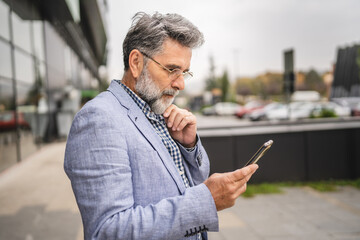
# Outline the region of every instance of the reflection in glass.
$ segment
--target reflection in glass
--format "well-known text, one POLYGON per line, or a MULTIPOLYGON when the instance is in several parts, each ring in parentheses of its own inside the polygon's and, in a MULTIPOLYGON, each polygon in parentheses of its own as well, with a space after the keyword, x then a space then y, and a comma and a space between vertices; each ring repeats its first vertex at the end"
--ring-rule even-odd
POLYGON ((46 67, 45 63, 40 61, 41 62, 37 62, 36 65, 37 67, 35 68, 36 72, 35 70, 36 76, 35 74, 36 78, 36 79, 40 78, 42 83, 41 84, 45 89, 47 85, 46 82, 46 67))
POLYGON ((31 53, 31 43, 30 38, 31 40, 30 29, 30 21, 28 20, 23 20, 14 12, 12 12, 13 36, 14 34, 14 44, 30 53, 31 53))
POLYGON ((89 70, 85 67, 82 64, 81 73, 81 78, 82 88, 85 89, 91 89, 91 74, 89 70))
MULTIPOLYGON (((19 115, 18 121, 18 125, 20 134, 21 157, 24 158, 30 154, 37 150, 36 144, 41 138, 38 134, 40 130, 40 117, 38 113, 38 107, 40 100, 43 96, 43 90, 41 87, 41 81, 35 81, 33 85, 17 83, 17 97, 16 101, 19 115)), ((42 129, 46 129, 47 122, 44 125, 42 129)))
POLYGON ((11 55, 11 50, 10 45, 0 40, 0 76, 8 78, 12 78, 11 55))
POLYGON ((10 80, 0 78, 0 172, 5 169, 17 162, 17 156, 16 145, 17 137, 15 127, 15 111, 14 101, 13 96, 14 98, 12 83, 10 80))
POLYGON ((45 60, 44 47, 43 25, 43 22, 41 21, 33 21, 32 23, 33 27, 34 45, 34 55, 38 58, 43 61, 45 60))
POLYGON ((80 73, 79 69, 80 69, 79 65, 80 66, 79 60, 76 54, 73 53, 72 56, 72 62, 71 75, 72 83, 76 88, 81 89, 80 73))
POLYGON ((62 88, 66 87, 65 63, 64 48, 65 50, 65 43, 54 29, 49 23, 45 22, 45 27, 46 49, 46 58, 47 62, 48 80, 49 88, 50 90, 62 88))
POLYGON ((5 39, 9 40, 9 21, 8 17, 9 11, 9 7, 1 0, 0 1, 0 36, 4 37, 5 39))
POLYGON ((47 66, 48 76, 48 86, 49 90, 53 90, 60 89, 64 88, 66 86, 66 82, 65 73, 57 70, 57 69, 50 66, 47 66))
POLYGON ((11 80, 3 79, 0 78, 0 112, 4 111, 13 110, 15 109, 13 98, 14 96, 13 92, 12 81, 11 80))
POLYGON ((33 84, 34 82, 35 77, 33 60, 31 56, 22 52, 15 50, 15 65, 16 79, 29 84, 33 84))
POLYGON ((28 92, 29 93, 31 89, 31 85, 27 84, 22 84, 18 83, 17 86, 17 96, 16 103, 18 107, 21 107, 22 105, 26 105, 30 104, 31 100, 31 96, 28 96, 28 92))
POLYGON ((65 69, 66 80, 67 84, 70 84, 71 86, 72 80, 71 72, 72 66, 72 52, 71 50, 67 45, 64 50, 65 69))

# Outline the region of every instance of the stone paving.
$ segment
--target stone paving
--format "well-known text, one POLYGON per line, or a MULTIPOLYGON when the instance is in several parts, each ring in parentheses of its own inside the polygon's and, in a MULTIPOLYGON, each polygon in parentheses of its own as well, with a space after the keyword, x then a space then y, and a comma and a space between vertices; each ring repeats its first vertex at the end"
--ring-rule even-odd
POLYGON ((284 188, 284 194, 257 195, 253 198, 239 198, 235 206, 219 213, 220 225, 220 233, 209 233, 210 239, 216 240, 235 239, 260 240, 285 239, 315 239, 319 240, 338 239, 360 239, 360 190, 350 187, 340 187, 337 192, 321 193, 316 191, 308 187, 294 187, 290 188, 284 188))
POLYGON ((63 163, 65 144, 64 142, 47 145, 20 163, 0 173, 0 240, 36 240, 40 239, 49 240, 75 240, 82 239, 82 227, 81 220, 71 188, 70 182, 63 171, 63 163))
MULTIPOLYGON (((220 232, 214 233, 209 233, 209 239, 216 240, 244 239, 251 240, 313 239, 320 240, 336 239, 340 240, 360 239, 360 190, 350 187, 341 187, 335 192, 321 193, 307 187, 295 187, 291 188, 284 188, 284 194, 257 195, 252 198, 239 198, 236 204, 233 208, 219 212, 220 226, 220 232)), ((65 142, 48 144, 22 162, 0 173, 0 240, 43 240, 78 240, 83 239, 81 219, 75 201, 71 188, 70 183, 63 170, 63 162, 65 142)))

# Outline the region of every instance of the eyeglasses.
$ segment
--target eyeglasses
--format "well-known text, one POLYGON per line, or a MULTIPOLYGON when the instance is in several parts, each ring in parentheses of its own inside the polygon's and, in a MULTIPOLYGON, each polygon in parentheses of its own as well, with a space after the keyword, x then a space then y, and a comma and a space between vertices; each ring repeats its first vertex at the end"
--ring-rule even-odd
POLYGON ((177 68, 173 69, 170 69, 166 67, 145 53, 144 53, 140 51, 144 56, 150 59, 160 66, 160 67, 165 70, 170 74, 168 75, 170 80, 173 81, 180 77, 182 75, 185 81, 193 77, 193 73, 189 71, 180 71, 182 70, 177 68))

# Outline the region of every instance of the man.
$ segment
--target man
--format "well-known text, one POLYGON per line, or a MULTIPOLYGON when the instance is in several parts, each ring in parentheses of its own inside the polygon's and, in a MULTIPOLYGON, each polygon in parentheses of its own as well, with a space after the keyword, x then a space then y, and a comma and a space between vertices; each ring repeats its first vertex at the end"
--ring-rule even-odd
POLYGON ((83 220, 85 239, 207 239, 206 231, 218 231, 217 211, 233 206, 236 199, 246 188, 246 183, 258 167, 254 165, 229 173, 215 174, 208 178, 209 170, 209 160, 197 134, 196 117, 191 113, 172 105, 172 101, 179 91, 184 89, 185 79, 192 76, 189 67, 193 48, 203 44, 203 36, 195 26, 181 16, 174 14, 162 15, 156 12, 153 16, 143 13, 137 13, 123 44, 125 72, 122 81, 113 81, 106 92, 102 93, 83 107, 75 117, 68 139, 65 157, 65 170, 70 179, 83 220))

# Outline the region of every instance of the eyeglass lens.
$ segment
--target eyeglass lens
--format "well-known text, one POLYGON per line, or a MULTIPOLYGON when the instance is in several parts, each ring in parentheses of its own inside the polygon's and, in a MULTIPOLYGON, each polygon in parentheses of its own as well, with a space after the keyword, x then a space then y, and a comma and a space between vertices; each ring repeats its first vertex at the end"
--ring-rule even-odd
POLYGON ((183 72, 179 69, 176 69, 172 71, 169 75, 171 79, 171 80, 175 80, 176 79, 182 75, 183 75, 184 80, 186 80, 190 78, 191 78, 191 74, 188 72, 183 72))

